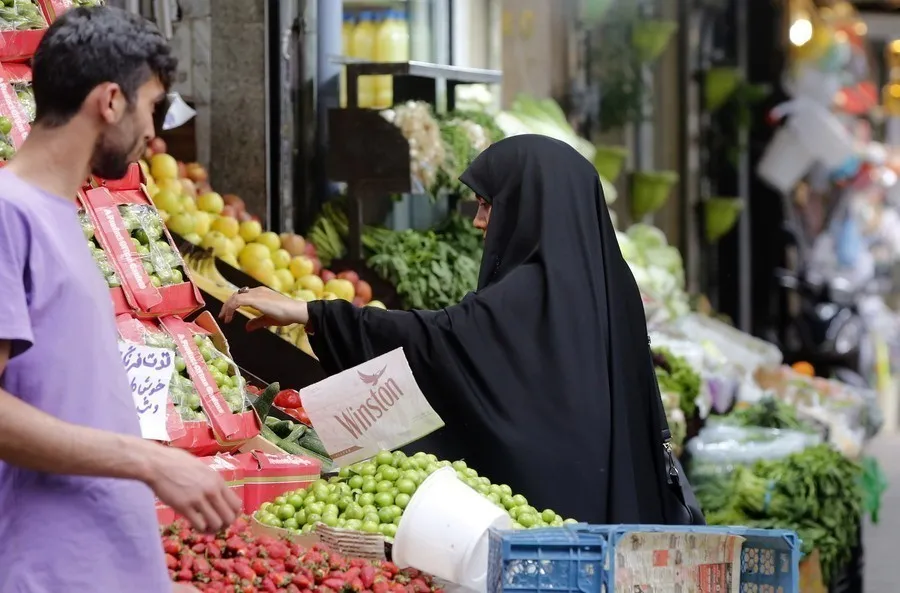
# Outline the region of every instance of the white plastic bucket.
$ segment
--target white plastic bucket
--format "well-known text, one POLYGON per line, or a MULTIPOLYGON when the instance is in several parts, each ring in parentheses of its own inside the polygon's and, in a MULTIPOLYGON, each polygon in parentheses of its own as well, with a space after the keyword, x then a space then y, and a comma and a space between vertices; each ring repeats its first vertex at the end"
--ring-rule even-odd
POLYGON ((788 127, 794 130, 797 137, 815 158, 829 168, 837 168, 843 164, 856 153, 854 139, 836 116, 820 105, 809 101, 798 102, 796 108, 792 111, 788 121, 788 127))
POLYGON ((774 188, 783 193, 790 192, 806 174, 812 166, 815 160, 811 153, 797 137, 794 131, 788 127, 782 127, 776 132, 758 164, 756 172, 763 180, 774 188))
POLYGON ((512 521, 507 512, 494 504, 459 479, 452 468, 442 468, 431 475, 422 483, 409 502, 395 536, 392 553, 393 560, 399 567, 411 567, 475 591, 485 592, 488 557, 488 530, 492 527, 511 530, 512 521))

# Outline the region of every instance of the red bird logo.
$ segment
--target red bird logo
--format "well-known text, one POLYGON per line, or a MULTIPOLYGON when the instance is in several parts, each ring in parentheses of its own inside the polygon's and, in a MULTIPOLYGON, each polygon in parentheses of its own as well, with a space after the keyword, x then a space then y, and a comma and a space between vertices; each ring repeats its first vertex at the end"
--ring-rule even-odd
POLYGON ((373 374, 369 375, 363 373, 357 370, 358 375, 362 382, 372 386, 377 386, 378 383, 381 377, 384 373, 386 369, 386 366, 379 371, 373 374))

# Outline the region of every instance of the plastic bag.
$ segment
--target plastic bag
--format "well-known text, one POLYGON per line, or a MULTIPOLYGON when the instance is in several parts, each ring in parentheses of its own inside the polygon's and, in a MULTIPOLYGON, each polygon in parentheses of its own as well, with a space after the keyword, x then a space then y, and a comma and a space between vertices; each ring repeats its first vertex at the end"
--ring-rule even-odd
POLYGON ((45 29, 48 26, 39 6, 31 0, 3 0, 0 3, 0 31, 19 31, 45 29))
MULTIPOLYGON (((156 332, 146 329, 142 334, 142 344, 149 346, 167 349, 175 352, 175 369, 170 386, 169 395, 182 421, 209 421, 203 410, 201 398, 195 385, 187 370, 186 364, 181 353, 177 349, 175 340, 162 330, 156 332)), ((245 392, 246 384, 236 364, 223 353, 218 350, 209 336, 200 332, 193 332, 193 340, 218 389, 232 413, 242 413, 251 407, 245 392)))
POLYGON ((29 123, 33 123, 36 116, 36 105, 32 85, 28 82, 13 82, 12 86, 22 107, 23 112, 26 114, 29 123))
POLYGON ((126 228, 130 233, 138 254, 153 285, 159 287, 179 284, 185 281, 184 263, 179 252, 171 246, 164 234, 163 223, 158 214, 151 206, 126 204, 117 206, 126 228))
POLYGON ((116 288, 121 286, 121 282, 112 264, 109 260, 108 255, 100 245, 95 236, 95 230, 89 216, 83 208, 78 211, 79 221, 92 256, 107 284, 111 288, 116 288))
POLYGON ((697 485, 716 481, 728 477, 736 466, 746 466, 761 460, 777 460, 821 443, 821 437, 815 434, 801 432, 797 431, 736 426, 725 423, 712 423, 703 428, 698 436, 687 443, 687 449, 691 457, 690 470, 691 481, 697 485))

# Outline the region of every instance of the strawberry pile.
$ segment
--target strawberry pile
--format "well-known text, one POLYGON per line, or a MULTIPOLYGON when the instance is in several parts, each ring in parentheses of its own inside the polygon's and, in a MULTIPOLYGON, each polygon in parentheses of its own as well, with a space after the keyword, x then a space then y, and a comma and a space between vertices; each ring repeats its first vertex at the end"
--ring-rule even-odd
POLYGON ((170 577, 173 581, 192 585, 203 593, 437 593, 441 591, 428 576, 411 569, 401 570, 391 562, 377 562, 356 558, 347 558, 318 545, 306 548, 286 540, 252 534, 248 518, 241 518, 227 530, 216 535, 206 535, 193 530, 183 520, 163 529, 162 542, 170 577))

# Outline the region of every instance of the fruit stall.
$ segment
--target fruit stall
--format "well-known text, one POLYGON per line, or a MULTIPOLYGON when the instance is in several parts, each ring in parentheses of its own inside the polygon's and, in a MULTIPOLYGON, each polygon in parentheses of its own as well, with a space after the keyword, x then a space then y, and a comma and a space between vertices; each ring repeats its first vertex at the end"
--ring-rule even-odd
MULTIPOLYGON (((90 179, 76 198, 85 239, 111 292, 123 361, 130 376, 158 381, 165 389, 133 393, 144 436, 193 452, 221 475, 244 503, 245 518, 216 536, 197 533, 160 502, 156 505, 171 580, 209 591, 424 593, 457 586, 476 591, 599 590, 640 590, 677 580, 688 589, 695 578, 731 591, 740 584, 800 591, 801 561, 815 566, 825 584, 837 583, 853 560, 862 515, 877 517, 884 480, 863 448, 882 422, 873 393, 814 376, 804 365, 784 366, 778 348, 736 330, 687 296, 680 253, 657 227, 641 222, 619 230, 616 237, 644 296, 657 376, 678 453, 682 454, 711 527, 591 526, 529 504, 527 498, 459 460, 441 460, 428 453, 380 450, 352 463, 341 463, 314 411, 310 388, 324 378, 302 328, 253 333, 219 327, 213 314, 239 286, 267 286, 299 300, 342 299, 360 306, 435 309, 454 304, 476 286, 483 239, 457 208, 471 198, 456 180, 468 162, 493 142, 513 134, 537 132, 568 142, 597 164, 605 153, 576 135, 557 103, 521 95, 508 110, 492 114, 486 88, 469 84, 446 113, 436 113, 428 102, 409 99, 383 110, 338 109, 333 123, 364 121, 395 146, 394 169, 349 169, 347 152, 332 155, 332 166, 348 184, 348 194, 327 204, 305 237, 266 228, 239 196, 215 191, 202 164, 177 162, 158 138, 122 180, 90 179), (448 206, 446 217, 428 230, 395 230, 365 216, 380 200, 404 191, 448 206), (697 549, 710 572, 687 577, 677 566, 698 561, 697 549)), ((14 0, 0 9, 0 24, 31 13, 0 33, 0 129, 4 161, 22 144, 32 120, 26 42, 66 7, 62 0, 32 3, 14 0)), ((441 76, 460 83, 461 72, 390 72, 394 76, 441 76)), ((661 206, 672 183, 665 179, 653 205, 661 206)), ((616 199, 615 187, 602 177, 608 202, 616 199)), ((369 72, 350 65, 350 74, 369 72)))

